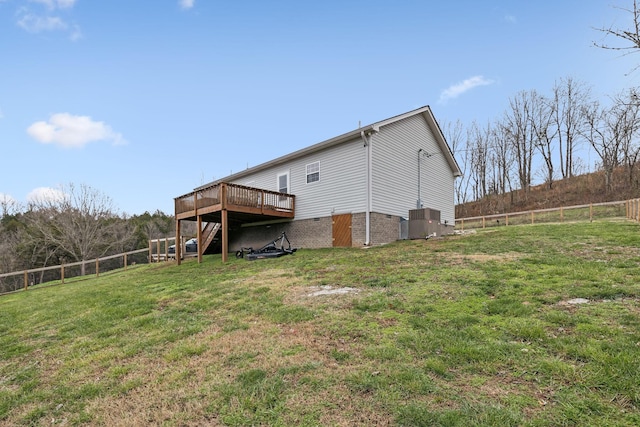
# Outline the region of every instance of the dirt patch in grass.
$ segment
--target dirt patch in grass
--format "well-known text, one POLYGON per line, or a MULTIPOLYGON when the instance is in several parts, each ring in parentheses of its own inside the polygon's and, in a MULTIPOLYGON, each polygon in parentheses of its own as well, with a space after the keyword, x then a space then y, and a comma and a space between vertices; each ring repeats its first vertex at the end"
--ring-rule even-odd
POLYGON ((334 309, 347 308, 350 302, 364 294, 362 290, 350 286, 332 285, 323 285, 319 286, 294 286, 287 289, 284 302, 288 304, 296 304, 310 307, 324 305, 331 303, 334 309))

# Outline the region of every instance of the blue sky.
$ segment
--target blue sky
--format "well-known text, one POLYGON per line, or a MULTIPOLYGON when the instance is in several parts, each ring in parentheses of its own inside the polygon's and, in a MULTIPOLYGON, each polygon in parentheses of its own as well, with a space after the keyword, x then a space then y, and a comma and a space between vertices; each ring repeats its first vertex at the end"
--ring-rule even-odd
POLYGON ((110 197, 119 213, 135 214, 157 210, 173 213, 173 199, 197 186, 357 128, 359 121, 364 125, 429 104, 439 122, 485 123, 499 118, 516 92, 533 89, 549 94, 556 80, 571 76, 592 86, 594 97, 604 99, 626 88, 640 85, 640 72, 629 73, 639 59, 591 46, 603 37, 594 27, 629 27, 629 16, 615 6, 629 7, 632 0, 492 1, 343 0, 339 1, 262 0, 228 1, 205 0, 105 1, 73 0, 0 0, 0 199, 26 204, 34 195, 51 193, 71 183, 88 185, 110 197))

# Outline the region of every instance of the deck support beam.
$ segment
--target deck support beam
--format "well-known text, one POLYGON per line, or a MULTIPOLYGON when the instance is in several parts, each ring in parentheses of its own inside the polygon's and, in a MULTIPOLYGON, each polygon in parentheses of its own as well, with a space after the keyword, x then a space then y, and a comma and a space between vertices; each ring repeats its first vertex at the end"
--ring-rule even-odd
POLYGON ((204 249, 202 239, 202 216, 198 214, 197 219, 197 255, 198 263, 202 263, 202 257, 204 249))
POLYGON ((221 210, 221 217, 222 247, 222 261, 223 263, 227 262, 228 258, 228 213, 226 209, 221 210))
POLYGON ((181 265, 181 251, 182 247, 180 238, 181 234, 181 221, 180 219, 176 219, 176 229, 175 250, 175 255, 177 263, 177 265, 181 265))

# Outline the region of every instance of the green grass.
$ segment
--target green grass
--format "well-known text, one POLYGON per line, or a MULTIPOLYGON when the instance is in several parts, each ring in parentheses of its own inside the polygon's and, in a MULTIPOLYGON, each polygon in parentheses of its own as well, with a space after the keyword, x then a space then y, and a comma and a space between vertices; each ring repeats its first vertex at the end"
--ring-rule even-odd
POLYGON ((0 425, 275 425, 526 426, 632 426, 640 424, 640 226, 620 221, 492 228, 470 236, 424 241, 406 241, 368 249, 301 250, 293 256, 253 262, 234 259, 223 265, 219 256, 205 257, 204 263, 153 264, 97 278, 0 297, 0 425), (309 296, 318 286, 353 287, 359 291, 341 295, 309 296), (570 304, 573 298, 588 298, 588 304, 570 304))

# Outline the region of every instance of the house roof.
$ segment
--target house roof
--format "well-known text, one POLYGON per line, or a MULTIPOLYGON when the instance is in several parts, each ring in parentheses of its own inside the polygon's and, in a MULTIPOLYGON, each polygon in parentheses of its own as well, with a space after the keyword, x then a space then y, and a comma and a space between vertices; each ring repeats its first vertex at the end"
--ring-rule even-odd
POLYGON ((437 142, 455 177, 456 176, 462 176, 459 166, 429 106, 424 106, 419 108, 354 130, 296 151, 261 164, 230 175, 196 188, 198 190, 222 182, 231 182, 249 175, 290 161, 351 140, 360 136, 363 131, 366 135, 373 132, 378 132, 381 127, 391 124, 416 115, 421 114, 424 118, 435 136, 437 142))

